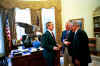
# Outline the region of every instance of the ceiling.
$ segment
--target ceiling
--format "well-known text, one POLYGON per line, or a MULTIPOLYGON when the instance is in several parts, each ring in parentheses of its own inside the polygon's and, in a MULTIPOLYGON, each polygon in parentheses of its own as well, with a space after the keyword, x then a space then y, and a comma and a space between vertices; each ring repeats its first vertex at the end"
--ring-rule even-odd
POLYGON ((45 7, 49 5, 50 6, 55 6, 57 1, 58 0, 0 0, 0 6, 2 6, 4 8, 13 8, 17 7, 22 8, 27 8, 40 7, 40 9, 43 5, 45 7), (5 6, 5 4, 6 4, 6 5, 5 6), (42 5, 42 6, 41 7, 41 5, 42 5))
POLYGON ((46 0, 20 0, 23 1, 48 1, 46 0))

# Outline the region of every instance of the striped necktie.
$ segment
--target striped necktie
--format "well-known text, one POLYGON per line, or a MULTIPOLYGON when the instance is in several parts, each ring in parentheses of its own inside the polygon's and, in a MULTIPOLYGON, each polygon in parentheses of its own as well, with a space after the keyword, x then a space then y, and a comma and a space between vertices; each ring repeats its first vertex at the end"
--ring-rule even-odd
POLYGON ((52 36, 55 41, 55 37, 53 32, 52 31, 52 36))

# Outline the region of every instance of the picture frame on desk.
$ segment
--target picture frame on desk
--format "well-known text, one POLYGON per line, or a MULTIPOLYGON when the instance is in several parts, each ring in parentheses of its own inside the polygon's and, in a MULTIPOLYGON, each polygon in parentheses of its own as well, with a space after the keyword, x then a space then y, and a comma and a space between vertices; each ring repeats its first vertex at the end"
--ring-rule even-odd
POLYGON ((82 18, 77 18, 73 19, 70 19, 71 22, 78 22, 80 25, 80 27, 83 31, 84 29, 84 19, 82 18))

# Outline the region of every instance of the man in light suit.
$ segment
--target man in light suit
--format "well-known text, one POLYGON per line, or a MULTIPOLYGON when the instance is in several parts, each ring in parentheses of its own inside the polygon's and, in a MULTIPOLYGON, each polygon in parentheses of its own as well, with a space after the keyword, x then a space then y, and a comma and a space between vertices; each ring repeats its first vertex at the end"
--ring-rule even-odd
POLYGON ((56 52, 55 51, 59 50, 60 45, 57 44, 54 36, 53 32, 52 32, 54 27, 52 22, 48 22, 46 25, 47 29, 47 31, 42 35, 41 42, 42 47, 44 48, 43 55, 47 62, 48 66, 54 66, 56 64, 54 62, 56 61, 54 61, 56 57, 56 52))
POLYGON ((61 40, 64 46, 64 66, 67 66, 72 65, 72 61, 71 52, 71 48, 70 44, 71 46, 71 41, 73 37, 73 32, 71 31, 72 25, 70 21, 67 21, 65 25, 66 28, 67 29, 63 31, 62 34, 61 40))

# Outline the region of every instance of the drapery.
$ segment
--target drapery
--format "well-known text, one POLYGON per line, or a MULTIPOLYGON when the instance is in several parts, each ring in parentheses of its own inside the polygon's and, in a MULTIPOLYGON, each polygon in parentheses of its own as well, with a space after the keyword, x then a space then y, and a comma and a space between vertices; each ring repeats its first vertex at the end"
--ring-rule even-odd
POLYGON ((36 26, 37 26, 35 30, 38 31, 36 30, 41 30, 42 33, 42 29, 41 16, 41 10, 39 9, 37 10, 31 10, 31 16, 32 24, 36 26))
POLYGON ((5 55, 8 55, 10 50, 12 49, 12 39, 15 39, 16 38, 15 25, 14 12, 14 8, 10 9, 0 8, 0 12, 2 16, 3 29, 4 37, 5 51, 6 52, 5 55))

